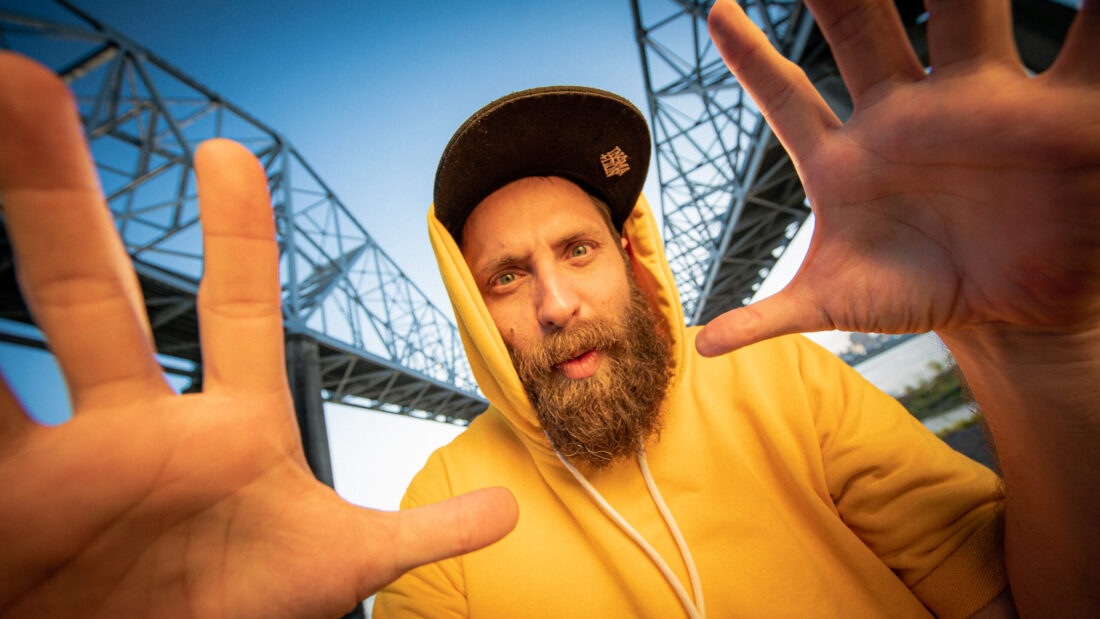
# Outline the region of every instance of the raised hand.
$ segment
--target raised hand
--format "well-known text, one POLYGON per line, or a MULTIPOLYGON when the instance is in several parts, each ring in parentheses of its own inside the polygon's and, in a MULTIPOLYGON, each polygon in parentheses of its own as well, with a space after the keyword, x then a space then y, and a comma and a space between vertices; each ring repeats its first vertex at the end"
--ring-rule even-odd
POLYGON ((698 337, 698 349, 712 356, 779 334, 834 329, 895 333, 937 330, 942 335, 974 328, 1083 331, 1097 328, 1100 295, 1100 2, 1090 0, 1081 12, 1056 63, 1042 75, 1030 77, 1018 59, 1011 32, 1008 0, 929 1, 928 35, 933 70, 926 74, 908 43, 892 2, 885 0, 806 0, 832 49, 855 104, 850 121, 841 125, 799 68, 781 57, 733 1, 723 0, 710 12, 710 32, 727 64, 752 96, 794 161, 817 220, 807 259, 790 285, 775 296, 715 318, 698 337))
POLYGON ((834 54, 854 102, 853 117, 841 125, 797 66, 781 58, 732 0, 721 0, 710 13, 710 31, 726 62, 757 103, 795 163, 817 219, 808 255, 792 283, 773 297, 716 318, 697 337, 699 352, 714 355, 779 334, 828 329, 889 332, 936 331, 951 349, 981 407, 999 456, 1005 483, 1005 557, 1013 597, 1022 616, 1096 616, 1100 579, 1090 567, 1099 555, 1100 477, 1096 448, 1100 435, 1100 151, 1100 0, 1088 0, 1080 12, 1054 65, 1041 75, 1030 77, 1019 62, 1010 33, 1009 0, 926 0, 932 71, 926 74, 908 44, 890 0, 806 0, 834 54))
POLYGON ((508 532, 518 518, 514 498, 504 489, 484 490, 410 512, 386 513, 351 506, 313 478, 305 464, 285 377, 275 230, 262 167, 242 146, 221 139, 203 144, 195 156, 206 258, 198 305, 204 363, 204 393, 178 396, 166 385, 153 354, 152 340, 137 282, 98 187, 69 91, 49 70, 14 54, 0 54, 0 199, 14 249, 22 293, 62 367, 73 401, 73 419, 53 428, 29 421, 7 388, 0 384, 0 611, 1 617, 336 617, 410 567, 488 545, 508 532))

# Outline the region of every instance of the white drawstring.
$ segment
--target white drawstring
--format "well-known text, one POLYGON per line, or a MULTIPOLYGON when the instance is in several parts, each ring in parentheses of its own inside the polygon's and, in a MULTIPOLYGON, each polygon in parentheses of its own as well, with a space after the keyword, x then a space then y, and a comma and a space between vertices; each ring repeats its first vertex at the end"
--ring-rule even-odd
POLYGON ((678 546, 686 565, 693 590, 695 603, 699 616, 705 618, 705 604, 701 584, 696 567, 688 546, 681 533, 674 518, 663 499, 650 472, 644 448, 640 445, 638 453, 638 459, 644 480, 655 502, 678 546))
POLYGON ((644 449, 640 447, 638 454, 639 464, 648 489, 675 540, 685 562, 698 606, 692 601, 682 584, 659 554, 600 494, 569 461, 555 449, 559 459, 576 480, 589 494, 606 515, 620 527, 650 558, 672 587, 687 612, 690 619, 706 619, 701 587, 696 569, 686 544, 653 481, 644 454, 644 449))

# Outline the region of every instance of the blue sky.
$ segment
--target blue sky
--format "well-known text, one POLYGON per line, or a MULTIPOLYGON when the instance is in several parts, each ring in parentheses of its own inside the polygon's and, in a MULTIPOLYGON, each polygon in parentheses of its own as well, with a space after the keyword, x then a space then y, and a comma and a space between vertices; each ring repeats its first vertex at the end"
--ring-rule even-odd
MULTIPOLYGON (((127 0, 77 0, 79 5, 288 137, 396 262, 442 307, 446 301, 430 254, 424 220, 438 157, 454 130, 474 111, 499 96, 528 87, 564 83, 589 85, 618 92, 646 111, 644 87, 628 1, 494 2, 438 2, 410 3, 325 1, 155 2, 127 0)), ((647 194, 657 196, 655 180, 647 194)))

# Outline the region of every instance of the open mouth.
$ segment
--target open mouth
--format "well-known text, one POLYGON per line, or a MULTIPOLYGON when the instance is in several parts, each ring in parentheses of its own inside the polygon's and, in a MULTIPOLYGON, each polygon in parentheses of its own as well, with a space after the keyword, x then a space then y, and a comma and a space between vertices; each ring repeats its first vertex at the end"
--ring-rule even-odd
POLYGON ((575 379, 585 378, 595 373, 598 368, 603 355, 597 349, 590 349, 574 357, 558 363, 554 365, 554 368, 562 373, 566 378, 575 379))

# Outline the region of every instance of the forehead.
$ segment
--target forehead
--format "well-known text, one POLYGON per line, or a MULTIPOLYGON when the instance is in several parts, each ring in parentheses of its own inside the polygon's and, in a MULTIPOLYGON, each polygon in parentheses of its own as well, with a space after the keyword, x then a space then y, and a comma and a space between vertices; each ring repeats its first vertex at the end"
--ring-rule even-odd
POLYGON ((527 177, 512 182, 493 192, 474 208, 467 220, 462 233, 462 250, 468 261, 491 248, 499 248, 519 242, 558 235, 602 230, 609 234, 609 218, 583 189, 571 181, 558 177, 527 177))

